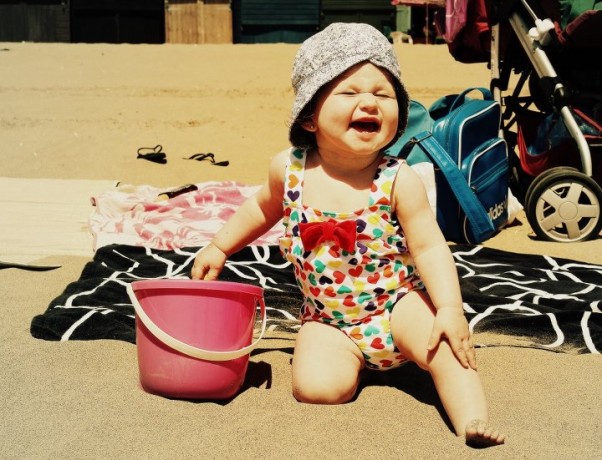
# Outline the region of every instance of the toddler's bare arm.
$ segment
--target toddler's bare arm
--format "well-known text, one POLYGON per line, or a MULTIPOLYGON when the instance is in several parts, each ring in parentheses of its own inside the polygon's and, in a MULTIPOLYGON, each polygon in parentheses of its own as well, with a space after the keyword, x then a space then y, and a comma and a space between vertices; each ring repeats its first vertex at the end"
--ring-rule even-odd
POLYGON ((216 234, 211 243, 199 253, 195 260, 191 274, 192 278, 209 280, 216 279, 221 271, 228 256, 242 249, 269 230, 282 218, 283 210, 283 191, 284 169, 288 150, 277 155, 271 163, 268 180, 257 193, 246 200, 237 211, 216 234))

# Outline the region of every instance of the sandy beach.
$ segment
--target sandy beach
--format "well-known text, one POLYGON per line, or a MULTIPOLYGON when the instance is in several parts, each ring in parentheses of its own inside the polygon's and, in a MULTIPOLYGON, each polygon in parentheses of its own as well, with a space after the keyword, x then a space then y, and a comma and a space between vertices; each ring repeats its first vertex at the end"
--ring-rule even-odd
MULTIPOLYGON (((228 403, 178 401, 147 394, 139 387, 135 345, 113 340, 51 342, 34 339, 29 332, 31 318, 44 312, 50 302, 79 276, 85 264, 93 257, 92 238, 87 227, 91 195, 108 189, 112 183, 168 187, 205 181, 233 180, 250 186, 264 182, 270 157, 287 147, 287 122, 293 98, 289 74, 298 45, 111 45, 0 43, 0 125, 3 222, 0 227, 0 261, 61 266, 54 270, 39 272, 9 268, 0 270, 0 293, 2 300, 0 402, 0 458, 348 458, 487 458, 506 459, 597 458, 602 450, 600 414, 602 410, 597 388, 602 375, 602 363, 598 354, 577 355, 517 347, 495 347, 479 349, 479 371, 489 398, 492 423, 510 435, 506 445, 485 450, 471 450, 451 432, 429 377, 412 365, 370 378, 353 402, 336 408, 297 404, 290 392, 290 362, 295 336, 283 334, 270 337, 252 354, 248 378, 241 394, 228 403), (165 165, 136 158, 139 148, 161 145, 168 158, 165 165), (226 168, 184 159, 192 154, 213 152, 216 161, 230 161, 226 168), (29 196, 16 208, 14 198, 24 193, 29 186, 29 196), (52 204, 67 212, 53 220, 52 204), (56 185, 60 193, 44 188, 56 185)), ((441 96, 456 93, 470 86, 490 86, 487 65, 456 63, 443 46, 396 45, 405 83, 412 97, 427 106, 441 96)), ((563 244, 535 240, 523 212, 517 223, 486 242, 484 246, 520 253, 546 255, 602 264, 602 239, 583 243, 563 244)))

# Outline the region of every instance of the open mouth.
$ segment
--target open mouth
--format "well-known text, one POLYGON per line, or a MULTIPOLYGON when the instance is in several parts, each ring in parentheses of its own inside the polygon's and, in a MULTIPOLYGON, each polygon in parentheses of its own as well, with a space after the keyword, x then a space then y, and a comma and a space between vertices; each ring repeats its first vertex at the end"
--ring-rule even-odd
POLYGON ((372 121, 356 121, 351 123, 351 128, 356 130, 360 132, 366 132, 370 133, 378 131, 380 127, 379 123, 372 121))

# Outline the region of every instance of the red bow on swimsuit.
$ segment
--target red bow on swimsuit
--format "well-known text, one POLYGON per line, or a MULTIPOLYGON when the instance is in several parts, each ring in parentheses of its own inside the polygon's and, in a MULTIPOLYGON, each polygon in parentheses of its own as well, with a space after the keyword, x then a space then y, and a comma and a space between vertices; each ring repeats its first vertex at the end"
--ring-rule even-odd
POLYGON ((327 241, 332 241, 344 250, 351 253, 355 251, 356 233, 356 221, 350 221, 336 222, 334 219, 322 222, 304 223, 299 223, 300 236, 306 251, 311 251, 317 246, 322 244, 327 241))

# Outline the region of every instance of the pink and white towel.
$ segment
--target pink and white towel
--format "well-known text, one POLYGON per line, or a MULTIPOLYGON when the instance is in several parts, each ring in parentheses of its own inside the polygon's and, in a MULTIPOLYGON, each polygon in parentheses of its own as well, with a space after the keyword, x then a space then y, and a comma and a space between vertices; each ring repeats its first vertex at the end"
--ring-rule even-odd
MULTIPOLYGON (((161 194, 171 189, 158 188, 147 185, 140 186, 122 185, 93 197, 91 203, 96 207, 89 220, 90 229, 94 238, 94 250, 112 244, 121 244, 171 250, 182 247, 201 246, 207 244, 219 229, 245 200, 256 192, 260 186, 250 186, 231 181, 214 182, 195 183, 198 189, 170 199, 162 199, 161 194)), ((278 239, 282 232, 282 227, 280 222, 252 244, 278 244, 278 239)))

